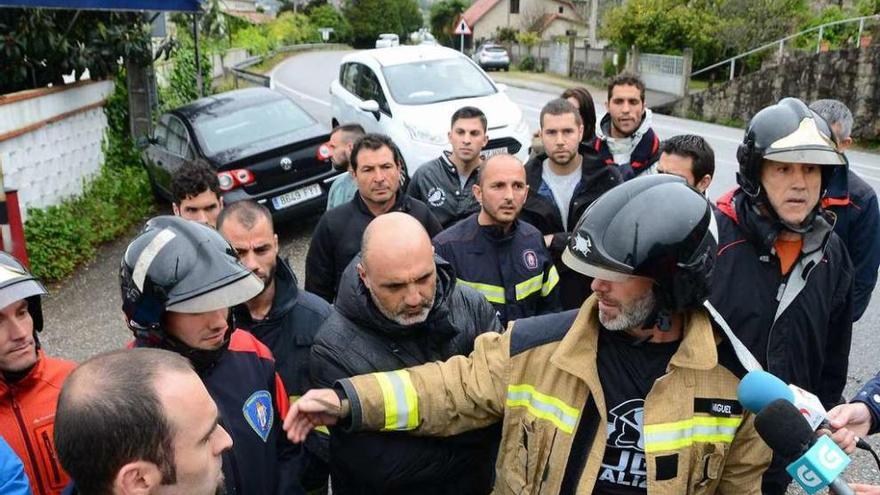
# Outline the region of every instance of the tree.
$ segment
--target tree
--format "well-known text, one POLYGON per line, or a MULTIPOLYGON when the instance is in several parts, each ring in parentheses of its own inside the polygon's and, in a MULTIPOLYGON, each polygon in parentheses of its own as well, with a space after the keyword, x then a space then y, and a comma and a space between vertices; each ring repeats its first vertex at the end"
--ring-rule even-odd
POLYGON ((401 24, 402 32, 399 32, 402 38, 407 38, 407 35, 420 29, 424 24, 424 19, 416 0, 396 0, 396 2, 401 24))
POLYGON ((430 25, 432 33, 439 43, 448 46, 453 46, 455 37, 453 33, 456 23, 467 7, 465 0, 440 0, 432 5, 430 11, 430 25))
POLYGON ((380 33, 391 33, 404 34, 398 10, 399 6, 397 0, 349 0, 344 8, 343 13, 352 28, 353 45, 357 47, 372 47, 380 33))
POLYGON ((330 35, 330 40, 343 43, 349 42, 351 37, 352 29, 345 17, 340 12, 330 5, 324 4, 310 9, 308 13, 311 23, 315 28, 321 28, 328 27, 334 30, 330 35))

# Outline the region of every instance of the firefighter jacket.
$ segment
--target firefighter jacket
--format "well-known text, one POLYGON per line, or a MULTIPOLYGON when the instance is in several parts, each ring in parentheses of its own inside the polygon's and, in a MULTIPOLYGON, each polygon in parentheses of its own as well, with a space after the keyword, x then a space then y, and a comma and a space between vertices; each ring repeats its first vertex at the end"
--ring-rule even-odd
POLYGON ((0 434, 22 460, 34 495, 60 494, 70 479, 60 465, 54 448, 54 426, 56 405, 63 383, 76 365, 69 361, 48 357, 40 349, 36 364, 25 377, 14 383, 9 383, 0 375, 0 434))
POLYGON ((515 221, 507 233, 497 226, 480 226, 478 220, 479 214, 474 214, 437 235, 433 240, 437 254, 452 265, 459 283, 469 286, 482 294, 494 307, 503 326, 510 321, 560 310, 557 287, 559 276, 539 231, 528 223, 519 220, 515 221))
MULTIPOLYGON (((411 368, 339 380, 337 385, 351 402, 350 430, 410 431, 422 435, 450 435, 502 421, 502 438, 497 460, 494 494, 591 494, 600 471, 606 443, 607 414, 596 363, 599 326, 596 298, 591 296, 579 312, 571 311, 516 321, 505 334, 486 334, 478 337, 473 354, 411 368)), ((682 340, 663 377, 657 379, 646 397, 642 422, 648 494, 760 494, 761 475, 770 461, 770 451, 754 430, 753 417, 738 405, 736 391, 739 380, 733 370, 743 371, 713 329, 706 314, 699 310, 686 315, 682 340)))

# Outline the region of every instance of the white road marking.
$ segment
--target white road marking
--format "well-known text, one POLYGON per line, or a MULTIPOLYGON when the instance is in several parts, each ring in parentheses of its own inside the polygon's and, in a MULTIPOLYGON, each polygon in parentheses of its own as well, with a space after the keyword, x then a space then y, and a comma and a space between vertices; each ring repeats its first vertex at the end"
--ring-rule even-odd
POLYGON ((302 92, 294 89, 274 79, 273 80, 273 85, 293 94, 305 99, 318 103, 325 106, 332 106, 329 102, 312 96, 302 92))

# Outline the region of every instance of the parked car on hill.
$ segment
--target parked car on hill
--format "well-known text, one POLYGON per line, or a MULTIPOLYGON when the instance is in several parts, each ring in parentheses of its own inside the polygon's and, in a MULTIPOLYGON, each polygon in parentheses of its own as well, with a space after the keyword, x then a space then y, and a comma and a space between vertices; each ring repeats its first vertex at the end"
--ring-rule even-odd
POLYGON ((160 117, 153 135, 141 143, 144 162, 155 195, 171 201, 170 176, 186 161, 200 156, 216 169, 225 203, 251 199, 266 206, 278 220, 318 212, 324 209, 330 184, 337 174, 329 161, 330 153, 325 144, 329 138, 328 130, 287 96, 266 88, 248 88, 209 96, 172 110, 160 117))

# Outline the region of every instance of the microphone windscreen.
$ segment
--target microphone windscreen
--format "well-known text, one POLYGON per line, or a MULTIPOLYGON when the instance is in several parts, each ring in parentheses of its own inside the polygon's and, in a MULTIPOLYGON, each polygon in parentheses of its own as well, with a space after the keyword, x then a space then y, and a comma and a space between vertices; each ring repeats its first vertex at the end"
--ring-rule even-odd
POLYGON ((737 391, 737 396, 739 401, 746 410, 756 414, 770 403, 777 399, 785 399, 793 403, 794 401, 794 394, 784 382, 772 374, 761 370, 755 370, 746 374, 740 382, 737 391))
POLYGON ((784 399, 777 399, 766 406, 756 415, 755 422, 756 431, 770 448, 784 459, 790 462, 799 457, 808 450, 814 437, 813 431, 798 409, 790 402, 784 399))

